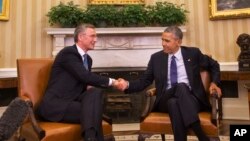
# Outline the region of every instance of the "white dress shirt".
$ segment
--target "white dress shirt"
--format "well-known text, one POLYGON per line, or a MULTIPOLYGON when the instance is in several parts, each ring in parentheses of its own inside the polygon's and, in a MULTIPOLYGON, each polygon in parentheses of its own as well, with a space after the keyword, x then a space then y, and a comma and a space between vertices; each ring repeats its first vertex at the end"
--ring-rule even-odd
MULTIPOLYGON (((84 52, 76 43, 76 45, 78 52, 82 57, 82 61, 84 62, 84 58, 83 55, 88 53, 86 52, 84 52)), ((113 81, 115 80, 111 78, 109 78, 109 86, 111 86, 113 81)))
POLYGON ((185 83, 190 87, 189 81, 188 78, 186 71, 185 65, 184 64, 183 57, 181 53, 181 48, 179 48, 179 50, 174 54, 170 54, 168 56, 168 78, 167 82, 168 84, 167 89, 171 88, 170 75, 170 71, 171 57, 174 55, 175 57, 177 68, 177 82, 180 83, 185 83))

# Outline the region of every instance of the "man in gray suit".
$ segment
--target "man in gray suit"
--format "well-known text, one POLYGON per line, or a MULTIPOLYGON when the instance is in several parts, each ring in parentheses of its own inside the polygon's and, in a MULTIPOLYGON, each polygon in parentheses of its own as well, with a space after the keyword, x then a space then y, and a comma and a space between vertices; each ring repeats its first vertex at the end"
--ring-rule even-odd
POLYGON ((109 78, 101 76, 91 72, 92 61, 91 57, 86 52, 93 49, 97 39, 96 31, 94 26, 89 24, 84 24, 79 26, 75 29, 74 36, 75 45, 66 47, 59 52, 56 57, 53 64, 50 79, 43 99, 38 109, 39 115, 46 120, 60 122, 81 123, 82 131, 82 135, 85 141, 103 141, 102 124, 102 118, 103 108, 102 101, 103 99, 102 90, 98 88, 94 88, 93 86, 106 88, 110 86, 114 86, 116 80, 109 78))
POLYGON ((221 96, 221 91, 218 85, 220 82, 220 71, 219 64, 209 56, 202 54, 198 48, 181 46, 183 34, 179 28, 175 26, 169 26, 162 34, 162 42, 163 50, 155 53, 151 57, 144 75, 140 79, 128 82, 123 79, 120 79, 119 89, 125 91, 125 93, 132 93, 137 91, 141 91, 151 84, 155 80, 156 94, 156 99, 153 110, 156 111, 169 113, 175 140, 176 141, 187 141, 187 129, 190 128, 194 131, 200 141, 208 141, 209 139, 204 133, 201 128, 198 113, 202 110, 210 110, 211 108, 203 86, 200 74, 200 70, 203 69, 208 70, 211 74, 212 78, 212 82, 209 89, 212 95, 212 92, 217 90, 218 96, 221 96))

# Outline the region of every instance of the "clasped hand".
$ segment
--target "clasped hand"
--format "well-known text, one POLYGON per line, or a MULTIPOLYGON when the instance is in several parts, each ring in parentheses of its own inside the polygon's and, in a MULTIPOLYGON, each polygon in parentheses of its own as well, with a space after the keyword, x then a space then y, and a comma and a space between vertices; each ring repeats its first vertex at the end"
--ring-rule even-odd
POLYGON ((128 88, 128 83, 129 85, 128 81, 124 80, 126 79, 120 78, 116 80, 114 80, 113 87, 114 87, 119 90, 122 91, 123 91, 128 88))

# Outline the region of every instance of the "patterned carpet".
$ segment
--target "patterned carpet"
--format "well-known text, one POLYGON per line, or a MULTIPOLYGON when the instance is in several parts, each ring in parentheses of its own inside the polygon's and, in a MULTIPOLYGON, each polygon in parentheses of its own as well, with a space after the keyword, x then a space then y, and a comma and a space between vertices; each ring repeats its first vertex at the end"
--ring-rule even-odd
MULTIPOLYGON (((120 135, 122 136, 115 136, 116 141, 137 141, 138 135, 128 135, 124 136, 120 135)), ((146 139, 146 141, 161 141, 160 135, 154 135, 156 136, 152 136, 150 139, 146 139)), ((188 141, 198 141, 198 139, 194 136, 188 136, 188 141)), ((229 137, 227 136, 220 136, 220 141, 229 141, 229 137)), ((173 141, 173 136, 171 135, 166 135, 166 140, 169 141, 173 141)))

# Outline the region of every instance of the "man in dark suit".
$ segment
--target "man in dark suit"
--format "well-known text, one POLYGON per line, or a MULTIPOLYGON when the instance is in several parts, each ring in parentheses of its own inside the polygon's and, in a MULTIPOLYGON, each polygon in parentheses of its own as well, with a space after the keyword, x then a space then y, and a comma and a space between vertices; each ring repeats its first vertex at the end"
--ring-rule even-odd
POLYGON ((181 46, 183 34, 179 28, 175 26, 169 26, 162 34, 162 42, 163 50, 155 53, 151 57, 144 75, 140 79, 128 82, 123 79, 119 79, 120 90, 125 90, 125 93, 130 93, 143 90, 144 89, 155 81, 156 93, 156 101, 154 104, 154 111, 169 113, 175 140, 176 141, 187 141, 187 129, 190 128, 194 131, 200 141, 208 141, 209 139, 204 133, 201 128, 198 116, 198 112, 202 110, 210 110, 210 105, 203 86, 200 74, 200 69, 205 69, 211 72, 212 78, 212 82, 209 89, 212 94, 212 91, 217 91, 218 95, 221 96, 221 89, 217 86, 220 82, 220 71, 219 64, 209 56, 202 54, 198 48, 181 46))
POLYGON ((79 26, 75 29, 74 36, 75 45, 66 47, 59 52, 56 57, 53 64, 50 79, 43 99, 38 109, 39 115, 46 120, 60 122, 80 123, 82 128, 82 135, 85 141, 103 141, 102 124, 102 118, 103 108, 102 103, 103 97, 101 89, 92 87, 101 87, 105 88, 110 86, 114 86, 116 80, 109 78, 101 76, 91 72, 92 61, 91 57, 86 52, 93 49, 97 39, 95 28, 94 25, 84 24, 79 26))

